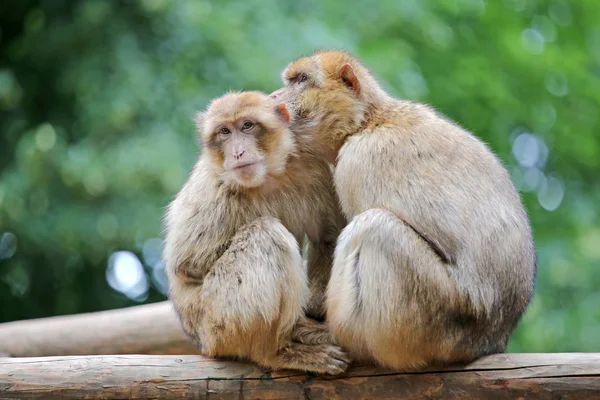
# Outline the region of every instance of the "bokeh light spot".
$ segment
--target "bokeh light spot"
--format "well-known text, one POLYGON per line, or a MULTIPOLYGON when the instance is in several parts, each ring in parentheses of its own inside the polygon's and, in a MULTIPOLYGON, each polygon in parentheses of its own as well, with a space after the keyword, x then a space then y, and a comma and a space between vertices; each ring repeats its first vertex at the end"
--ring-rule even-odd
POLYGON ((168 279, 165 270, 165 265, 162 261, 153 265, 152 277, 152 281, 154 285, 157 289, 159 291, 164 295, 168 295, 168 279))
POLYGON ((548 148, 544 141, 536 135, 526 132, 525 132, 518 135, 513 142, 512 149, 513 156, 522 167, 528 168, 536 166, 542 168, 544 167, 548 156, 548 148))
POLYGON ((13 233, 9 232, 4 232, 0 238, 0 260, 5 259, 11 258, 15 253, 17 249, 17 238, 13 233))
POLYGON ((162 294, 166 295, 168 291, 168 280, 165 271, 165 265, 162 259, 163 246, 164 244, 162 239, 156 238, 149 238, 144 244, 142 248, 142 253, 145 263, 152 268, 152 283, 162 294))
POLYGON ((9 285, 11 294, 18 297, 24 296, 27 292, 29 288, 30 284, 30 279, 29 275, 27 271, 21 263, 16 263, 9 267, 9 268, 2 280, 9 285))
POLYGON ((161 262, 162 253, 163 249, 163 241, 158 238, 151 238, 144 242, 142 249, 142 255, 146 264, 153 267, 157 263, 161 262))
POLYGON ((532 54, 539 54, 543 53, 544 49, 544 38, 540 32, 536 29, 532 28, 528 28, 523 31, 521 37, 523 46, 526 51, 532 54))
POLYGON ((17 106, 22 96, 22 90, 15 77, 12 71, 7 69, 2 69, 0 72, 0 108, 9 109, 13 108, 17 106))
POLYGON ((545 79, 545 86, 548 92, 555 96, 560 97, 564 96, 568 94, 568 83, 567 79, 563 73, 558 72, 554 72, 548 74, 545 79))
POLYGON ((129 251, 119 251, 112 254, 109 258, 106 273, 106 279, 110 286, 115 290, 122 293, 134 301, 144 301, 147 297, 149 288, 149 284, 142 264, 136 255, 129 251))
POLYGON ((541 206, 548 211, 553 211, 557 209, 560 205, 563 199, 565 190, 564 185, 562 181, 558 176, 554 175, 549 175, 544 183, 540 188, 538 195, 538 200, 541 206))
POLYGON ((39 149, 44 152, 47 152, 53 148, 56 142, 56 133, 54 127, 48 123, 44 123, 38 127, 35 137, 36 144, 39 149))
POLYGON ((534 191, 543 185, 546 179, 545 174, 540 169, 536 167, 531 167, 533 168, 528 168, 524 170, 523 177, 523 183, 522 190, 526 192, 530 192, 534 191))

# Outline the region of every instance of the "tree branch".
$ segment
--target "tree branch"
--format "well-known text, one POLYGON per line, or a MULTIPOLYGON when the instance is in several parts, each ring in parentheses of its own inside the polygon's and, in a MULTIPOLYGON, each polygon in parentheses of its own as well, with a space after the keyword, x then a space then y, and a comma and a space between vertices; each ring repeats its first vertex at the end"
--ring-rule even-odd
POLYGON ((316 377, 293 371, 265 372, 251 364, 231 361, 219 361, 197 356, 152 356, 146 355, 88 356, 0 359, 0 398, 79 399, 83 398, 106 399, 140 398, 183 399, 187 398, 220 399, 379 399, 504 399, 525 398, 548 399, 600 399, 600 353, 568 353, 563 354, 500 354, 489 356, 464 367, 414 373, 398 373, 367 366, 356 366, 344 375, 316 377))
POLYGON ((20 321, 0 324, 0 352, 16 357, 109 354, 199 354, 185 335, 170 302, 162 302, 108 311, 20 321))

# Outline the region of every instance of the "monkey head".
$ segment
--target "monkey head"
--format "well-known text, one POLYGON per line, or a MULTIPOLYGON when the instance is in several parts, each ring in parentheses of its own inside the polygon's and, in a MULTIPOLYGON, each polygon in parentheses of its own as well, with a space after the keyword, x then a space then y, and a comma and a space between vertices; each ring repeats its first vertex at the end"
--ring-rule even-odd
POLYGON ((290 63, 282 73, 284 87, 272 93, 271 98, 287 105, 294 120, 292 127, 293 133, 311 135, 330 161, 334 158, 346 137, 358 131, 363 121, 371 98, 379 88, 373 77, 354 57, 344 51, 317 51, 312 56, 304 57, 290 63))
POLYGON ((232 92, 212 101, 206 110, 198 113, 196 117, 196 122, 209 164, 213 171, 224 183, 243 188, 253 188, 261 186, 269 175, 278 175, 284 171, 288 157, 296 151, 296 143, 289 128, 290 116, 284 103, 279 105, 265 94, 257 91, 232 92))

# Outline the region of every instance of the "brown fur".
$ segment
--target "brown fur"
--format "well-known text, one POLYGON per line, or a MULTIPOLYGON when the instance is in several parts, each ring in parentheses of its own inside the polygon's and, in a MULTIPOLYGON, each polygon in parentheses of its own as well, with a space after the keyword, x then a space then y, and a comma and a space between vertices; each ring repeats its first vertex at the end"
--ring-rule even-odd
POLYGON ((324 373, 338 373, 346 369, 349 360, 341 349, 333 344, 326 325, 305 317, 304 311, 315 317, 324 316, 323 295, 329 277, 335 240, 344 221, 337 207, 330 168, 309 145, 294 137, 288 127, 289 114, 259 91, 228 94, 214 101, 206 111, 198 114, 197 122, 205 147, 188 180, 169 207, 165 218, 166 234, 165 257, 170 284, 170 297, 180 317, 184 329, 206 356, 230 356, 250 359, 264 366, 277 369, 291 368, 324 373), (298 244, 307 236, 308 252, 317 254, 304 267, 298 244), (246 158, 261 161, 241 176, 234 167, 246 158), (245 121, 255 123, 251 131, 242 131, 245 121), (231 132, 224 135, 223 128, 231 132))
POLYGON ((312 137, 324 156, 336 164, 334 180, 343 213, 350 222, 338 240, 327 295, 327 320, 337 341, 355 357, 398 369, 412 369, 434 364, 468 361, 489 353, 502 352, 533 294, 536 265, 535 249, 527 214, 506 170, 485 144, 426 105, 392 98, 381 87, 365 67, 354 57, 342 51, 321 51, 291 63, 282 74, 285 86, 270 96, 287 104, 294 119, 292 130, 301 137, 312 137))

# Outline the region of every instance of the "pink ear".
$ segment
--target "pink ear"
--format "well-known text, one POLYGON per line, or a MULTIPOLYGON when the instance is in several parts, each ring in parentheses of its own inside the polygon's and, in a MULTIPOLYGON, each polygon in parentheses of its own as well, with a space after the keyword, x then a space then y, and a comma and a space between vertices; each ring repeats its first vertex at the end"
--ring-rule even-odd
POLYGON ((355 74, 351 65, 346 63, 341 68, 340 72, 340 76, 343 81, 348 87, 352 88, 356 95, 360 95, 360 83, 358 79, 355 74))
POLYGON ((282 103, 277 106, 275 110, 279 117, 286 122, 289 122, 290 120, 290 115, 288 110, 285 104, 282 103))

